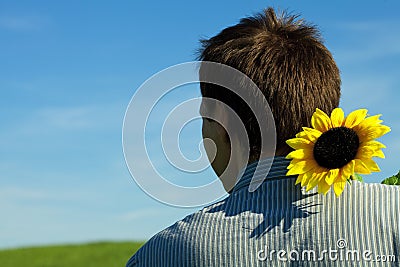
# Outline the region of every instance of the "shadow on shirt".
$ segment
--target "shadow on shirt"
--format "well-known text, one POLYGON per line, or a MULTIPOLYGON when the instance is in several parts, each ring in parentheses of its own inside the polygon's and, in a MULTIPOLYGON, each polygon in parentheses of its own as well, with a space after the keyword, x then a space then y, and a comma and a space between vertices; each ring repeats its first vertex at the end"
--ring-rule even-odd
POLYGON ((263 236, 269 232, 282 225, 280 229, 283 233, 287 233, 291 228, 294 220, 299 219, 306 218, 320 212, 319 209, 322 204, 316 203, 318 198, 313 198, 319 193, 302 193, 300 185, 296 185, 292 182, 283 184, 276 181, 270 181, 268 187, 259 189, 253 193, 248 192, 246 189, 236 193, 231 194, 225 201, 207 211, 208 213, 223 212, 226 219, 233 218, 240 218, 241 227, 251 231, 250 238, 258 238, 263 236), (277 182, 276 186, 273 182, 277 182))

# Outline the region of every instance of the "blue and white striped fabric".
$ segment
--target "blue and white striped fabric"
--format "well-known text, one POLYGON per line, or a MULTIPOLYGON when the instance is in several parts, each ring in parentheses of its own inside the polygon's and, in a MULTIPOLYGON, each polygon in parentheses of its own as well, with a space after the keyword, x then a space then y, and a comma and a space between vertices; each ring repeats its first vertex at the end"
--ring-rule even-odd
POLYGON ((368 184, 355 181, 346 187, 342 195, 338 199, 331 190, 326 196, 318 194, 314 191, 306 192, 295 184, 296 177, 285 177, 289 161, 281 157, 262 160, 258 163, 266 166, 274 161, 265 182, 252 194, 248 190, 255 164, 249 166, 229 197, 185 218, 157 234, 146 243, 127 263, 127 267, 140 266, 180 266, 184 267, 209 266, 400 266, 400 187, 375 184, 368 184))

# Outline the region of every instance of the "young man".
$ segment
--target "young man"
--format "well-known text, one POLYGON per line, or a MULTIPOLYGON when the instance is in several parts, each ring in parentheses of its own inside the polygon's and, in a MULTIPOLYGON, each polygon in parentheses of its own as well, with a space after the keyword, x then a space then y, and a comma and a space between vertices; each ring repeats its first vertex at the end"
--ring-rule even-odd
MULTIPOLYGON (((275 121, 277 137, 276 152, 265 158, 260 158, 260 129, 256 119, 246 103, 233 92, 223 87, 207 83, 201 83, 202 96, 218 100, 231 108, 244 123, 250 142, 250 154, 245 171, 238 182, 234 172, 222 177, 230 159, 237 158, 242 161, 243 143, 236 138, 229 137, 225 129, 231 123, 223 105, 202 105, 202 109, 214 115, 224 126, 214 120, 203 118, 203 137, 212 139, 217 146, 217 153, 212 163, 213 168, 230 194, 228 198, 189 216, 157 234, 142 247, 128 262, 127 266, 338 266, 391 266, 399 266, 399 262, 372 262, 378 255, 392 255, 400 260, 399 227, 400 191, 396 188, 355 182, 347 187, 339 199, 334 194, 320 195, 314 192, 306 193, 295 183, 296 177, 286 175, 289 162, 283 157, 291 151, 285 142, 301 131, 301 127, 310 126, 310 120, 317 107, 329 114, 339 104, 340 92, 340 78, 338 69, 330 53, 321 42, 317 29, 291 16, 283 15, 278 18, 273 9, 269 8, 257 16, 243 19, 236 25, 225 29, 216 36, 204 41, 200 59, 227 65, 245 73, 258 86, 270 106, 275 121), (254 193, 248 190, 256 164, 262 167, 272 164, 269 172, 261 186, 254 193)), ((200 68, 200 76, 205 75, 200 68)))

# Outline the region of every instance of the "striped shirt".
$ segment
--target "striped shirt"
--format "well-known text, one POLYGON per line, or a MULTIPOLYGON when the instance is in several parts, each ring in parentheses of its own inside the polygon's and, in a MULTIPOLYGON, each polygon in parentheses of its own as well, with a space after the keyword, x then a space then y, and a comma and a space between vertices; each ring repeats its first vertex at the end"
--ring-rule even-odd
POLYGON ((317 194, 315 190, 305 192, 299 185, 295 185, 296 176, 285 176, 289 162, 281 156, 263 160, 257 163, 267 166, 273 161, 270 171, 265 180, 256 191, 250 193, 248 189, 256 163, 249 165, 231 193, 227 198, 186 217, 152 237, 127 263, 126 267, 141 266, 180 266, 184 267, 209 266, 400 266, 400 187, 377 184, 370 184, 353 181, 351 185, 347 185, 342 195, 338 199, 331 190, 327 195, 317 194))

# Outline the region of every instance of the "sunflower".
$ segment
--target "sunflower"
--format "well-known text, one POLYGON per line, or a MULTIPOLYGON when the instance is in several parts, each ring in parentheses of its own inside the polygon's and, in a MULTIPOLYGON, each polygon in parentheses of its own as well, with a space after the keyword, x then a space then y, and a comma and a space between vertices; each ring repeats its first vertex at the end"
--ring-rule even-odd
POLYGON ((368 174, 381 171, 379 167, 372 158, 377 157, 383 158, 385 157, 381 149, 386 147, 383 144, 375 140, 390 131, 389 127, 381 124, 380 115, 368 116, 366 109, 360 109, 351 113, 345 118, 344 111, 340 108, 335 108, 330 117, 320 109, 316 110, 312 117, 311 122, 313 128, 303 127, 303 131, 297 134, 296 138, 288 140, 287 144, 295 150, 286 157, 292 160, 289 166, 287 175, 298 175, 296 184, 300 183, 308 191, 317 186, 318 186, 318 192, 326 194, 332 186, 337 197, 343 192, 347 181, 353 179, 354 173, 363 174, 368 174))

